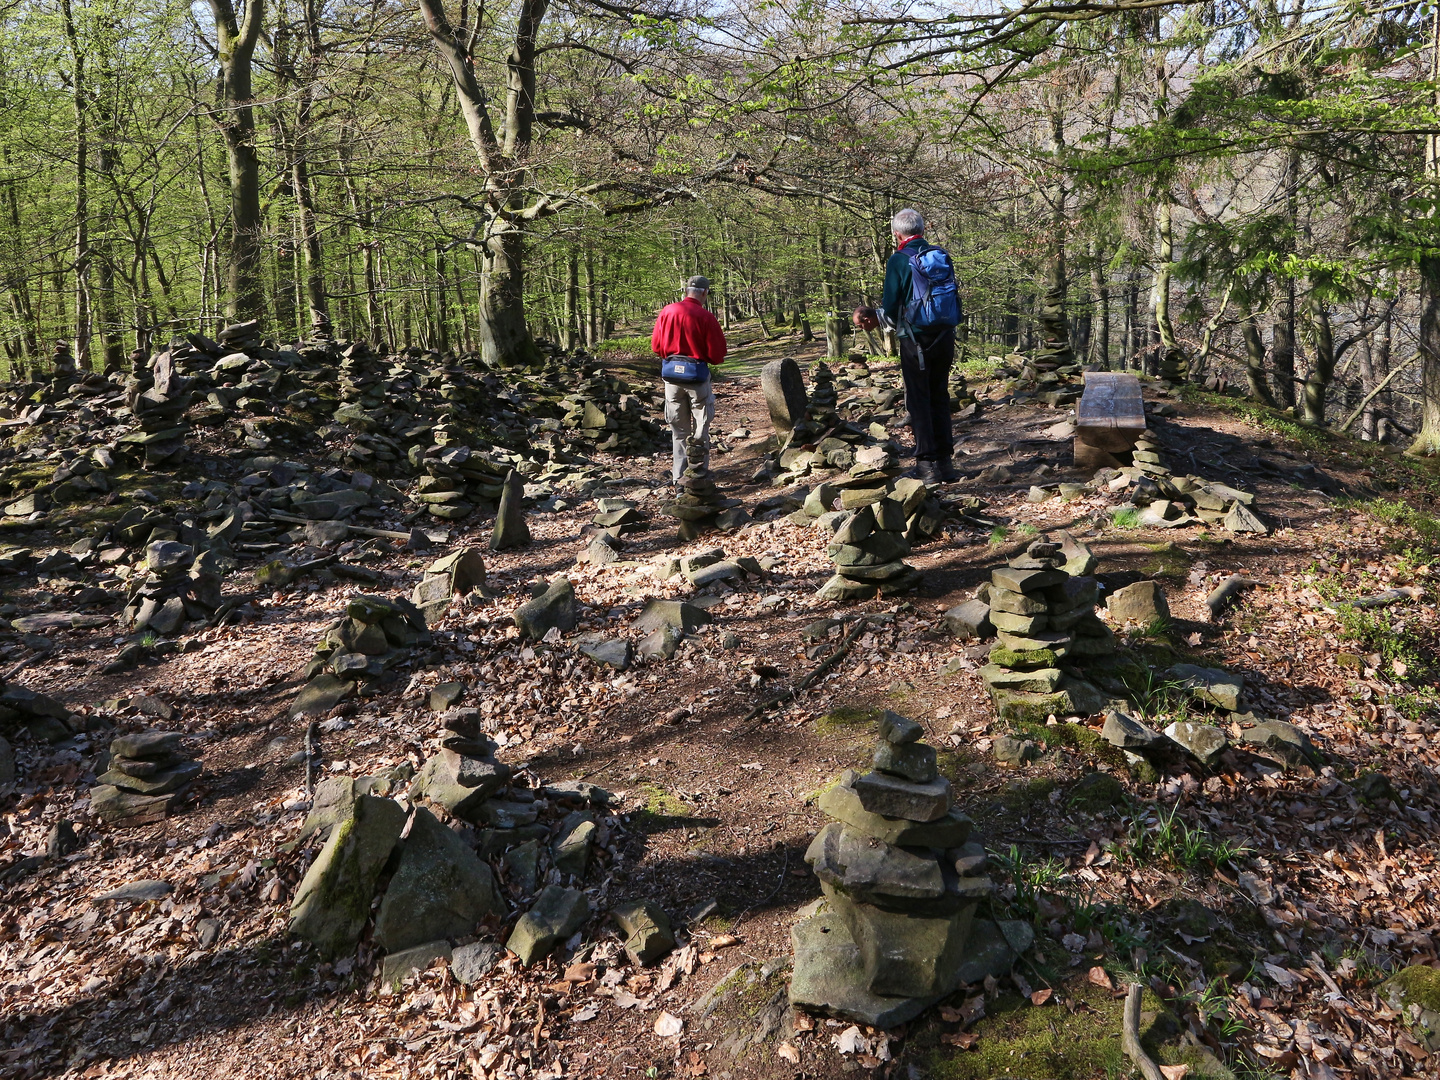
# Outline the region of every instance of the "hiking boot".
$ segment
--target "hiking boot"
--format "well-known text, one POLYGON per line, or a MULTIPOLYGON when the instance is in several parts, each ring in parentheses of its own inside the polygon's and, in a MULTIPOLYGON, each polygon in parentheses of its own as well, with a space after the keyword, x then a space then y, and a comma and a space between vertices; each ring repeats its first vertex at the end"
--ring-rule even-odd
POLYGON ((960 475, 954 467, 953 460, 947 458, 938 462, 938 469, 940 478, 943 483, 952 483, 960 479, 960 475))
POLYGON ((931 461, 918 461, 913 471, 913 475, 924 482, 927 487, 937 486, 942 482, 941 471, 938 463, 931 461))

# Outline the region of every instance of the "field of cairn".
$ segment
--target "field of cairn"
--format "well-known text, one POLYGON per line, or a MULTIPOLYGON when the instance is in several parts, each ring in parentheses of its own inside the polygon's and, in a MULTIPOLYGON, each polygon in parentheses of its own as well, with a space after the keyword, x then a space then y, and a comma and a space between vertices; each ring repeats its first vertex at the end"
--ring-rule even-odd
POLYGON ((0 389, 0 1026, 0 1077, 608 1078, 659 1077, 1111 1078, 1137 1074, 1137 1056, 1160 1075, 1342 1080, 1434 1075, 1440 1049, 1440 913, 1435 840, 1440 803, 1440 623, 1435 606, 1440 476, 1379 446, 1306 429, 1227 392, 1143 381, 1147 434, 1129 464, 1077 470, 1071 449, 1080 373, 1008 355, 958 366, 952 386, 960 481, 932 489, 902 476, 909 439, 897 366, 882 358, 814 356, 763 378, 753 349, 718 383, 713 457, 674 490, 659 386, 644 358, 557 356, 523 372, 328 341, 280 347, 242 324, 103 376, 67 370, 0 389), (820 939, 899 918, 855 876, 866 858, 914 886, 906 911, 953 922, 935 939, 900 935, 885 1016, 853 975, 816 965, 820 939), (1139 1052, 1123 1038, 1132 986, 1139 1052))

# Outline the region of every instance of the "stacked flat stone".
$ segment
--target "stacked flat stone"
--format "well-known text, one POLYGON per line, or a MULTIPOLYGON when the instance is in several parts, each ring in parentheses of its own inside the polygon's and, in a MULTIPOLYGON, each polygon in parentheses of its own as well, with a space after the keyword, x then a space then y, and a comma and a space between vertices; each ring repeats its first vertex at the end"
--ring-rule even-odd
POLYGON ((682 542, 692 540, 710 531, 732 532, 748 520, 739 500, 721 496, 708 468, 704 463, 704 448, 700 441, 692 437, 686 442, 687 467, 681 478, 681 494, 673 501, 662 506, 662 512, 679 520, 679 537, 682 542))
MULTIPOLYGON (((344 350, 339 366, 339 385, 342 401, 357 404, 365 408, 374 408, 384 404, 385 395, 378 359, 365 342, 356 342, 344 350)), ((344 422, 338 414, 337 421, 344 422)))
POLYGON ((376 691, 384 674, 409 657, 411 648, 431 641, 422 612, 411 601, 360 594, 349 601, 345 616, 327 628, 305 673, 309 681, 292 705, 290 715, 322 715, 353 693, 369 694, 376 691))
POLYGON ((441 558, 426 568, 421 582, 416 585, 410 600, 420 611, 427 625, 433 625, 444 615, 453 599, 477 591, 483 593, 486 579, 486 568, 481 550, 473 547, 464 547, 441 558))
POLYGON ((111 743, 109 769, 97 778, 97 786, 91 789, 91 810, 111 824, 137 825, 150 823, 164 817, 172 803, 203 770, 202 764, 188 756, 182 749, 182 732, 147 731, 118 737, 111 743))
POLYGON ((1099 596, 1095 578, 1066 573, 1067 554, 1056 544, 1038 540, 1006 566, 993 572, 985 600, 998 639, 981 673, 1003 718, 1043 721, 1048 714, 1090 713, 1103 706, 1105 698, 1092 684, 1061 672, 1060 661, 1070 658, 1075 663, 1116 653, 1114 633, 1093 612, 1099 596))
POLYGON ((645 515, 636 501, 609 497, 602 497, 595 500, 596 512, 592 519, 592 523, 597 529, 607 533, 613 537, 619 537, 642 530, 645 526, 645 515))
POLYGON ((419 460, 426 473, 419 481, 415 498, 424 504, 428 512, 433 516, 448 520, 463 518, 482 505, 493 505, 503 496, 505 479, 510 470, 463 445, 437 446, 431 447, 419 460))
POLYGON ((926 498, 927 490, 920 481, 902 481, 874 501, 857 509, 839 525, 826 552, 835 562, 836 573, 817 593, 821 599, 849 602, 902 592, 917 587, 923 579, 920 571, 904 562, 903 557, 911 552, 911 542, 907 537, 912 521, 926 498))
POLYGON ((616 452, 647 453, 658 451, 666 442, 661 428, 647 417, 647 402, 622 380, 603 371, 595 361, 587 361, 582 368, 582 378, 577 388, 559 403, 565 412, 560 424, 566 429, 577 431, 599 450, 616 452))
POLYGON ((185 436, 190 427, 183 418, 192 401, 191 381, 179 375, 172 353, 167 350, 156 357, 149 372, 126 380, 127 403, 141 429, 121 437, 119 443, 122 448, 133 448, 142 451, 145 468, 177 465, 185 456, 185 436))
POLYGON ((146 549, 143 574, 134 575, 122 621, 136 631, 150 630, 165 637, 174 633, 187 621, 208 620, 221 605, 221 572, 214 555, 209 550, 198 555, 191 546, 172 540, 150 542, 146 549))
POLYGON ((874 769, 860 776, 847 769, 837 785, 820 797, 819 808, 833 820, 818 832, 805 855, 821 883, 824 909, 798 923, 791 934, 796 956, 791 1002, 884 1026, 908 1019, 956 988, 964 977, 973 916, 978 901, 993 892, 993 883, 983 875, 984 848, 969 842, 971 821, 953 808, 951 784, 938 774, 936 750, 922 742, 922 726, 888 711, 880 719, 881 740, 873 759, 874 769), (836 950, 849 950, 850 963, 836 963, 836 950))
POLYGON ((1152 432, 1148 430, 1137 439, 1132 456, 1133 467, 1139 472, 1152 477, 1167 478, 1173 474, 1166 464, 1160 444, 1152 432))

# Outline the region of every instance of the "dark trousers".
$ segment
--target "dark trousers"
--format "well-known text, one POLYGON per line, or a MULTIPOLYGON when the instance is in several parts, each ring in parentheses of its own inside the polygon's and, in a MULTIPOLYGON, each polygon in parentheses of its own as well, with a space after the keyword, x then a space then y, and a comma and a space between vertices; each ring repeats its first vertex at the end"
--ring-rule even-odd
POLYGON ((917 461, 942 462, 953 458, 953 444, 949 390, 949 378, 954 359, 955 344, 953 328, 946 328, 934 334, 919 333, 918 342, 906 336, 898 339, 906 401, 915 442, 917 461), (924 371, 920 366, 920 352, 924 357, 924 371))

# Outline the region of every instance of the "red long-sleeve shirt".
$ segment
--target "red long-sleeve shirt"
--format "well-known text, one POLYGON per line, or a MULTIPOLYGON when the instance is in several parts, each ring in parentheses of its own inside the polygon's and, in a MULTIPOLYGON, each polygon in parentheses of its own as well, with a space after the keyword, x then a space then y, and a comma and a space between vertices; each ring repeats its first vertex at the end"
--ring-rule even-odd
POLYGON ((681 301, 667 305, 659 313, 652 335, 652 350, 657 356, 666 357, 677 355, 686 356, 714 365, 722 363, 726 355, 727 345, 723 331, 716 317, 696 299, 687 297, 681 301))

